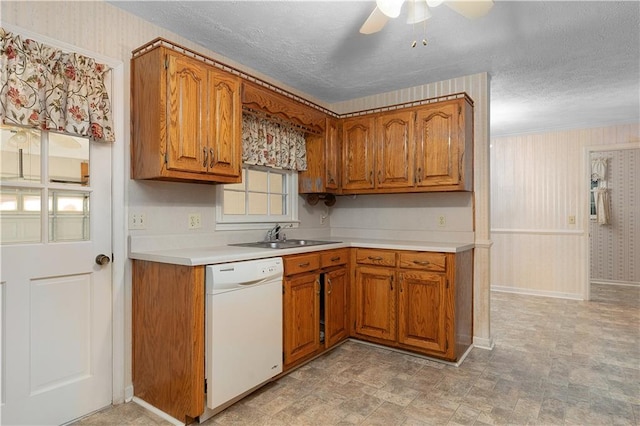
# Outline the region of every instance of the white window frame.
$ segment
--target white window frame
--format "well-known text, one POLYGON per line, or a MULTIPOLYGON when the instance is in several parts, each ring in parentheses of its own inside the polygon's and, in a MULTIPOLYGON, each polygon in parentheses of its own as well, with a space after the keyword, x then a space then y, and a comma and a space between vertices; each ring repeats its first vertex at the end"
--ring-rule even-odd
MULTIPOLYGON (((224 184, 218 185, 216 189, 216 230, 236 230, 259 229, 268 229, 277 223, 282 225, 289 224, 294 228, 298 227, 299 222, 298 215, 298 174, 296 171, 272 168, 248 164, 242 164, 246 174, 249 169, 283 174, 285 183, 287 215, 224 215, 224 184)), ((247 192, 247 188, 245 186, 245 196, 247 192)))

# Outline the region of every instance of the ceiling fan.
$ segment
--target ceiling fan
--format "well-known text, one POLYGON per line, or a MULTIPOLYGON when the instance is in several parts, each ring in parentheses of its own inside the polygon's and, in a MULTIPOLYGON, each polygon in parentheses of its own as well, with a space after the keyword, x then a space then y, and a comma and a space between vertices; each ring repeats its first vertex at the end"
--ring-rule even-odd
POLYGON ((482 17, 490 10, 493 5, 493 0, 469 0, 465 1, 453 0, 376 0, 376 6, 370 15, 360 29, 360 33, 365 34, 371 34, 380 31, 390 18, 397 18, 400 14, 403 4, 407 3, 409 7, 407 22, 409 24, 415 24, 429 19, 431 16, 430 8, 438 6, 443 3, 450 8, 465 17, 471 19, 482 17))

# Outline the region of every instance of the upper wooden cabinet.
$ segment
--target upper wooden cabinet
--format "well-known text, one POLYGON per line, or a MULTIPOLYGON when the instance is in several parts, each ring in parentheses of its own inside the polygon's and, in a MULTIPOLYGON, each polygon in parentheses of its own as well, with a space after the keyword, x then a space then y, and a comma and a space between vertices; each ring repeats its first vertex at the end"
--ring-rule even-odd
POLYGON ((241 80, 235 76, 197 59, 189 57, 164 46, 159 46, 135 55, 132 60, 132 178, 137 179, 151 179, 216 183, 240 182, 241 177, 241 121, 242 108, 240 96, 241 80))
POLYGON ((403 109, 350 118, 343 121, 342 139, 342 194, 444 191, 473 191, 473 107, 468 97, 464 96, 456 99, 403 109))
POLYGON ((413 132, 415 112, 411 110, 379 115, 376 119, 376 188, 402 188, 411 186, 414 180, 414 157, 415 144, 413 132))
POLYGON ((456 100, 438 103, 426 106, 417 111, 416 126, 416 170, 415 183, 418 188, 435 188, 439 190, 461 190, 470 191, 473 187, 473 109, 466 97, 456 100))
POLYGON ((354 193, 354 191, 371 189, 375 188, 374 174, 375 150, 374 127, 375 119, 369 115, 361 117, 343 120, 342 129, 342 143, 343 147, 342 164, 342 188, 344 192, 354 193))
POLYGON ((313 134, 308 134, 306 139, 307 149, 307 170, 299 173, 299 192, 304 194, 315 193, 337 193, 340 187, 340 150, 339 127, 337 119, 326 117, 325 132, 319 135, 313 134))

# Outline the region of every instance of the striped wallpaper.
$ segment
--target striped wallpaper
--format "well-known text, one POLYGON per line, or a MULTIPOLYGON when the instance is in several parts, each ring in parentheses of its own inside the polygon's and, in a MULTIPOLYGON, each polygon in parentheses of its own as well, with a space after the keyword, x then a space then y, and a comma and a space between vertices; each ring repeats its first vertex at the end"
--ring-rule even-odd
POLYGON ((587 237, 589 229, 588 195, 586 177, 587 163, 586 148, 635 143, 640 148, 640 124, 614 126, 495 138, 491 142, 491 234, 494 244, 491 256, 491 285, 492 289, 581 299, 585 293, 588 269, 587 237), (569 220, 575 216, 575 225, 569 220))

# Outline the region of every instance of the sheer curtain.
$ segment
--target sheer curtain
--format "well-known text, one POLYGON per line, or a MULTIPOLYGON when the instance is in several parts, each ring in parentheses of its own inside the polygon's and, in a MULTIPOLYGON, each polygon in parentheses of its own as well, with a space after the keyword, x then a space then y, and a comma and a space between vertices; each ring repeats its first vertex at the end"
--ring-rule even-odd
POLYGON ((108 69, 105 65, 97 63, 94 59, 73 52, 69 53, 8 32, 0 27, 0 118, 3 123, 59 132, 88 138, 96 141, 111 142, 115 141, 111 105, 104 83, 104 76, 108 69))

